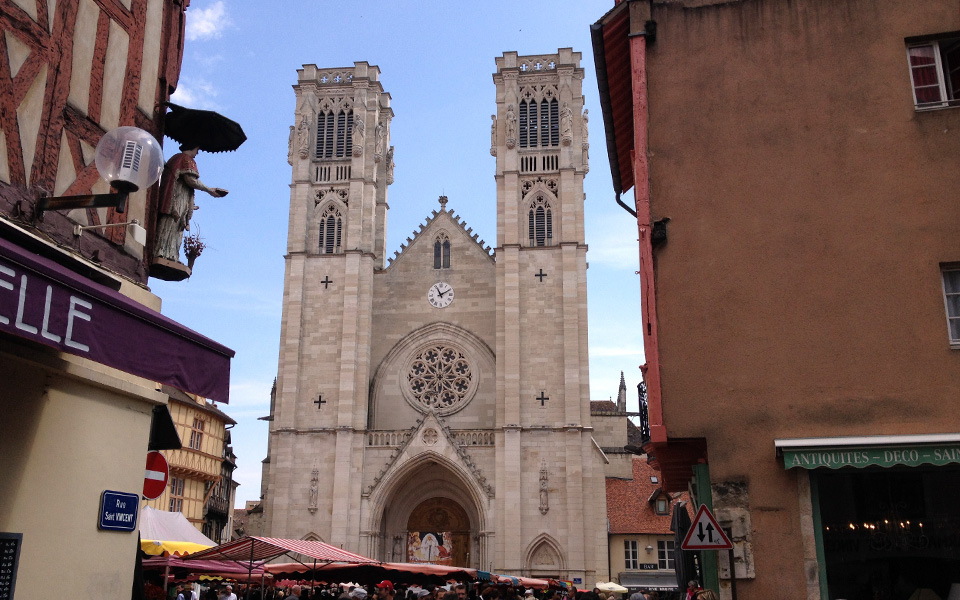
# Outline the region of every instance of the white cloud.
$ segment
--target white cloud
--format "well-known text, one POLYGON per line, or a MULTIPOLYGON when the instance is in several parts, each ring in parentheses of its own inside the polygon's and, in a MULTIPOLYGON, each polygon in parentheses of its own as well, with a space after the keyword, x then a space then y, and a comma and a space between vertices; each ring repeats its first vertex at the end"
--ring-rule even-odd
POLYGON ((218 0, 206 8, 200 8, 192 7, 187 11, 186 38, 189 41, 218 38, 222 35, 222 30, 231 25, 231 21, 227 15, 223 0, 218 0))
POLYGON ((176 91, 171 96, 170 101, 176 104, 190 108, 194 108, 210 110, 215 110, 219 107, 216 102, 217 90, 209 81, 189 78, 181 78, 178 84, 176 91))

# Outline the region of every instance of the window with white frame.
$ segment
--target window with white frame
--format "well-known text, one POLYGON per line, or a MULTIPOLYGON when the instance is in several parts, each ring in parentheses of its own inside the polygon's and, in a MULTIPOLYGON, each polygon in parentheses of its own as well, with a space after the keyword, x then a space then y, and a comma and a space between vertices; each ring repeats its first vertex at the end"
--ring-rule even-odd
POLYGON ((952 37, 918 43, 908 44, 907 48, 915 105, 919 109, 960 105, 960 37, 952 37))
POLYGON ((655 509, 657 514, 664 515, 669 513, 669 503, 667 497, 661 496, 656 499, 656 507, 655 509))
POLYGON ((675 567, 675 543, 671 540, 658 540, 657 544, 658 558, 658 568, 662 570, 673 570, 675 567))
POLYGON ((203 420, 196 417, 193 422, 193 426, 190 439, 189 447, 195 450, 201 450, 202 446, 203 435, 205 424, 203 420))
POLYGON ((960 348, 960 265, 955 265, 948 267, 941 267, 942 274, 943 290, 947 321, 949 341, 952 347, 956 348, 960 348))
POLYGON ((638 570, 639 568, 638 541, 636 540, 624 540, 625 570, 638 570))
POLYGON ((169 512, 181 512, 182 510, 185 481, 183 478, 171 477, 169 483, 169 512))

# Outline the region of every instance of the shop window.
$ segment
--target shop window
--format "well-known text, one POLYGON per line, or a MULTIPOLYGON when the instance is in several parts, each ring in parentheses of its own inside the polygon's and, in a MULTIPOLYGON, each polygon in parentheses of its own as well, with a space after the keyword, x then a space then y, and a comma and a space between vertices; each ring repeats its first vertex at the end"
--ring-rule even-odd
POLYGON ((638 540, 625 540, 624 543, 625 567, 626 570, 639 570, 638 540))
POLYGON ((909 44, 907 48, 915 105, 917 109, 936 108, 960 104, 960 37, 952 37, 921 43, 909 44))
POLYGON ((960 515, 956 508, 956 500, 960 495, 960 469, 957 465, 823 470, 811 471, 811 488, 820 513, 820 526, 816 532, 823 549, 824 569, 829 598, 877 598, 904 599, 925 596, 947 598, 960 572, 960 554, 957 550, 960 515))
POLYGON ((671 540, 660 540, 657 542, 658 562, 658 568, 662 570, 675 570, 675 542, 671 540))

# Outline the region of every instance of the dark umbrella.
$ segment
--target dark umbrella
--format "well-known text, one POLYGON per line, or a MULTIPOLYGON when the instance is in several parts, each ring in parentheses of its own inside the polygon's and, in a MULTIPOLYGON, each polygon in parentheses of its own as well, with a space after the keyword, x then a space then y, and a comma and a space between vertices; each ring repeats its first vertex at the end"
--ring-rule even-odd
POLYGON ((240 125, 234 121, 214 111, 202 110, 186 108, 172 103, 163 103, 171 109, 165 116, 165 135, 187 147, 198 147, 203 151, 212 153, 235 150, 247 139, 240 125))
POLYGON ((687 588, 687 581, 697 579, 695 560, 695 551, 682 550, 681 546, 692 524, 689 515, 686 502, 678 502, 674 507, 671 522, 671 530, 675 535, 675 570, 679 589, 684 592, 687 588))

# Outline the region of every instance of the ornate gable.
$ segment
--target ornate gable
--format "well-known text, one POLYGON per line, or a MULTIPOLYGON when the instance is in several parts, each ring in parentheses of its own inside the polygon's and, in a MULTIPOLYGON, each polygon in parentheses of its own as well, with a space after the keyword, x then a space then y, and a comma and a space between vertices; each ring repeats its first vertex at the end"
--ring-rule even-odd
POLYGON ((403 470, 404 465, 425 453, 431 453, 441 456, 451 463, 461 468, 464 473, 469 474, 490 499, 494 497, 494 489, 470 456, 464 447, 458 444, 452 432, 443 419, 439 417, 432 410, 417 420, 417 424, 410 429, 410 433, 399 447, 390 457, 374 479, 373 483, 364 491, 364 496, 369 496, 374 490, 395 473, 403 470))
MULTIPOLYGON (((400 250, 394 252, 394 256, 388 259, 388 270, 394 262, 399 260, 412 245, 424 238, 429 238, 429 243, 433 242, 433 230, 438 227, 442 227, 460 231, 473 241, 477 248, 493 261, 494 255, 492 248, 479 238, 479 234, 473 232, 472 227, 468 227, 466 221, 464 221, 450 209, 446 209, 447 196, 440 196, 441 207, 439 211, 433 210, 431 215, 413 232, 412 237, 407 237, 405 243, 401 244, 400 250)), ((448 229, 445 233, 450 234, 453 232, 448 229)))

